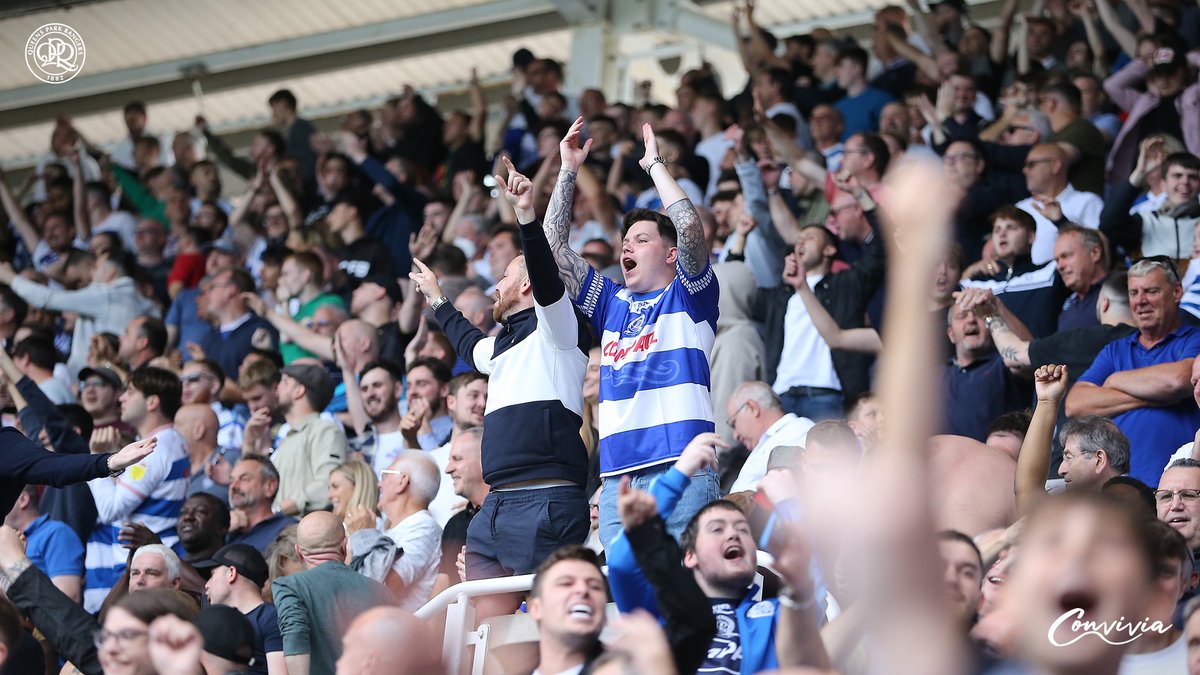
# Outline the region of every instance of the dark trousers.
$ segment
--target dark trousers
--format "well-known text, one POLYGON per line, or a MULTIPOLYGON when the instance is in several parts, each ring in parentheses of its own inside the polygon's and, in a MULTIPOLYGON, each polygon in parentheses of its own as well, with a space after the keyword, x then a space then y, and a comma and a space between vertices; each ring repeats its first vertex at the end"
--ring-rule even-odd
POLYGON ((572 484, 545 488, 489 492, 481 508, 468 525, 466 562, 467 578, 471 580, 532 573, 552 551, 565 544, 583 544, 590 530, 588 499, 581 487, 572 484))

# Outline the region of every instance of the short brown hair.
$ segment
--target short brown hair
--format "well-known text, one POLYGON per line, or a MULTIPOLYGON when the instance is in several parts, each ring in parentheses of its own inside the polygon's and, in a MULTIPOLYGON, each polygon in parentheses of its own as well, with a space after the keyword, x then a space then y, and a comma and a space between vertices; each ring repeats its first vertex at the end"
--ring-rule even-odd
POLYGON ((323 286, 325 281, 324 276, 324 265, 320 257, 311 251, 298 251, 290 254, 285 260, 290 259, 307 270, 311 276, 311 283, 319 288, 323 286))
POLYGON ((536 568, 530 593, 530 597, 539 597, 545 573, 557 563, 568 560, 576 560, 593 565, 603 577, 603 572, 596 553, 587 547, 576 544, 568 544, 560 547, 551 552, 536 568))
POLYGON ((996 221, 1000 219, 1005 219, 1013 221, 1019 226, 1027 230, 1032 233, 1036 233, 1037 226, 1035 220, 1030 214, 1020 209, 1013 205, 1004 205, 991 214, 988 219, 989 227, 994 227, 996 221))
POLYGON ((489 379, 487 375, 476 371, 468 371, 452 378, 448 385, 448 395, 456 395, 460 389, 473 383, 481 380, 486 383, 489 379))
POLYGON ((745 515, 745 511, 734 502, 728 499, 717 499, 706 504, 696 513, 688 523, 680 539, 680 546, 682 553, 694 552, 701 518, 710 511, 720 509, 738 512, 745 515))
POLYGON ((280 373, 275 364, 268 360, 260 360, 248 365, 238 379, 239 388, 245 390, 257 385, 268 388, 272 388, 280 382, 280 373))

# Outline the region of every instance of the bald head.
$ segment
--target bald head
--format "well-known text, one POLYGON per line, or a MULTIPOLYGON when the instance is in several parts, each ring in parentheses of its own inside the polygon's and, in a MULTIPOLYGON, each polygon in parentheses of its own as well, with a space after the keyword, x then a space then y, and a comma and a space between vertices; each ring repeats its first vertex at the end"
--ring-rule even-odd
POLYGON ((209 404, 195 403, 182 406, 177 412, 174 421, 177 432, 181 435, 190 446, 194 443, 198 443, 206 447, 215 447, 220 424, 216 414, 209 404))
POLYGON ((337 663, 337 675, 415 675, 440 671, 436 664, 437 650, 428 649, 430 638, 427 626, 410 612, 396 607, 375 607, 361 614, 353 621, 343 637, 343 652, 337 663))
POLYGON ((1040 194, 1050 198, 1058 196, 1068 184, 1067 172, 1068 168, 1067 156, 1060 146, 1050 143, 1045 143, 1032 146, 1025 160, 1024 171, 1028 190, 1036 196, 1040 194))
POLYGON ((297 546, 304 557, 336 553, 343 548, 345 541, 345 530, 341 521, 330 512, 318 511, 305 516, 300 522, 297 529, 297 546))
POLYGON ((342 323, 337 332, 342 344, 349 352, 357 354, 370 354, 374 357, 378 355, 378 332, 377 328, 361 320, 353 319, 342 323))

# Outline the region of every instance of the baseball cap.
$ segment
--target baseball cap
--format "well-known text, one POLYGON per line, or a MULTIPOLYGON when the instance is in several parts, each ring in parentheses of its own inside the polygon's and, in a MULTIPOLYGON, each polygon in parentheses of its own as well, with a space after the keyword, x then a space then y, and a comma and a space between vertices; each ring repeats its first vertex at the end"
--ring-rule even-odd
POLYGON ((1187 64, 1184 56, 1180 51, 1170 47, 1160 47, 1154 51, 1151 58, 1152 74, 1160 75, 1164 75, 1173 73, 1187 64))
POLYGON ((403 298, 402 290, 396 280, 390 276, 379 274, 366 276, 361 282, 361 284, 374 284, 379 286, 384 289, 388 297, 394 302, 400 302, 403 298))
POLYGON ((269 568, 261 552, 251 545, 240 543, 234 543, 222 547, 208 560, 195 562, 192 566, 198 569, 210 569, 219 566, 229 566, 237 570, 240 575, 260 587, 265 584, 269 576, 269 568))
POLYGON ((333 397, 336 386, 331 377, 323 367, 309 364, 292 364, 282 369, 281 374, 291 377, 305 387, 308 400, 314 409, 320 411, 326 409, 333 397))
POLYGON ((253 665, 254 645, 255 636, 253 627, 248 618, 240 611, 232 606, 222 605, 213 605, 200 610, 193 618, 193 623, 199 631, 204 641, 204 651, 220 658, 244 665, 253 665))
POLYGON ((79 376, 81 383, 92 377, 99 377, 112 387, 118 390, 122 389, 124 385, 120 376, 113 370, 107 367, 89 368, 81 369, 79 376))

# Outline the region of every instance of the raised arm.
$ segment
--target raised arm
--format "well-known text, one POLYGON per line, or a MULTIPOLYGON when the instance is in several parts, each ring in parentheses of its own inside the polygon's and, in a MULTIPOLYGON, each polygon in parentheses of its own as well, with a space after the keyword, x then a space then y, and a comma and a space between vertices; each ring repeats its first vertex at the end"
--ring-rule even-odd
POLYGON ((1124 26, 1107 0, 1095 0, 1096 9, 1101 22, 1117 44, 1130 58, 1137 59, 1137 40, 1135 35, 1124 26))
POLYGON ((656 136, 647 122, 642 128, 645 147, 645 154, 639 163, 651 177, 667 214, 676 228, 679 257, 683 271, 689 277, 697 277, 709 263, 703 230, 697 211, 668 169, 665 160, 660 159, 656 136))
POLYGON ((1026 515, 1037 501, 1045 494, 1045 480, 1049 467, 1054 431, 1059 405, 1065 395, 1068 378, 1067 367, 1063 365, 1043 365, 1035 371, 1034 378, 1037 402, 1032 419, 1021 446, 1017 462, 1015 492, 1018 516, 1026 515))
POLYGON ((76 232, 76 236, 82 241, 88 241, 91 237, 91 227, 89 211, 87 207, 86 200, 84 171, 79 150, 73 150, 70 155, 73 172, 72 180, 73 186, 73 210, 76 232))
POLYGON ((998 24, 993 33, 990 48, 990 57, 993 63, 1003 64, 1007 60, 1009 45, 1010 33, 1015 15, 1018 9, 1018 0, 1005 0, 1000 15, 998 24))
POLYGON ((20 235, 27 251, 32 255, 40 239, 36 229, 26 216, 7 184, 5 174, 0 169, 0 202, 12 223, 20 235))
POLYGON ((873 327, 846 329, 840 327, 815 295, 805 280, 805 270, 800 270, 801 266, 795 253, 787 254, 784 267, 783 280, 795 288, 820 336, 830 348, 865 353, 879 353, 882 345, 878 333, 873 327))
POLYGON ((474 141, 483 145, 485 138, 485 130, 487 111, 486 101, 483 89, 479 81, 476 68, 471 68, 469 93, 472 105, 471 122, 469 126, 469 134, 474 141))
POLYGON ((569 239, 574 191, 579 170, 590 149, 591 138, 580 148, 579 141, 583 120, 581 116, 572 125, 560 144, 561 166, 542 227, 568 294, 572 299, 577 298, 591 266, 569 246, 569 239))

